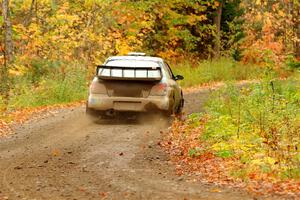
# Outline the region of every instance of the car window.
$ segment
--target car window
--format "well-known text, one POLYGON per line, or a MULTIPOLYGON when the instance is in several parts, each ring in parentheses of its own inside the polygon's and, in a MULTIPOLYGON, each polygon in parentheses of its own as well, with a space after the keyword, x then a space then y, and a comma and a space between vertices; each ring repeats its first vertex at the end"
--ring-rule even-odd
POLYGON ((172 77, 169 71, 170 70, 168 70, 166 65, 163 65, 163 69, 165 76, 169 79, 173 78, 172 77))
POLYGON ((169 63, 164 62, 164 64, 166 67, 166 68, 169 78, 175 79, 175 77, 169 65, 167 64, 169 63))
POLYGON ((106 64, 106 66, 124 67, 146 67, 155 68, 159 67, 159 64, 156 62, 151 61, 135 60, 129 60, 123 59, 125 60, 109 60, 106 64))

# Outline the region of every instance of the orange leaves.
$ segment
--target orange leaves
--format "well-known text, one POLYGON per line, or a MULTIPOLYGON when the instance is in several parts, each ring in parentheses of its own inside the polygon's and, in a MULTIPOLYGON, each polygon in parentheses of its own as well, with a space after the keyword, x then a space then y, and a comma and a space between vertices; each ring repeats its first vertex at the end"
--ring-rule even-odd
MULTIPOLYGON (((275 36, 276 30, 274 24, 274 18, 270 13, 266 13, 261 17, 263 20, 263 24, 261 33, 261 37, 259 40, 257 37, 257 33, 255 33, 255 30, 248 30, 248 35, 245 40, 243 45, 245 49, 243 61, 244 63, 250 62, 265 65, 267 61, 274 62, 277 66, 283 61, 284 47, 282 40, 278 40, 275 36)), ((256 20, 260 20, 260 18, 256 18, 256 20)))
POLYGON ((291 1, 286 1, 282 2, 278 1, 274 2, 262 1, 256 1, 256 5, 250 4, 245 5, 246 12, 244 16, 245 22, 243 25, 247 36, 243 42, 242 46, 245 50, 244 54, 245 56, 243 60, 245 62, 255 62, 264 65, 277 66, 281 65, 286 58, 286 55, 296 51, 295 46, 295 41, 298 38, 295 30, 296 20, 293 20, 295 13, 290 12, 290 9, 299 9, 298 5, 294 5, 294 7, 289 7, 291 1))
MULTIPOLYGON (((75 102, 73 103, 59 105, 45 106, 44 106, 36 108, 31 108, 16 110, 12 112, 2 112, 0 116, 0 137, 3 136, 13 133, 13 126, 17 124, 22 124, 26 122, 27 120, 32 119, 37 117, 53 115, 55 113, 54 110, 65 108, 69 108, 76 107, 80 105, 84 102, 75 102)), ((55 149, 52 153, 58 155, 58 153, 55 149)))
POLYGON ((57 157, 61 155, 61 151, 58 149, 54 149, 51 151, 51 155, 54 157, 57 157))
POLYGON ((12 132, 11 128, 8 123, 3 120, 0 119, 0 137, 3 136, 7 135, 12 132))
POLYGON ((220 6, 220 2, 216 1, 214 1, 214 5, 215 7, 219 7, 220 6))

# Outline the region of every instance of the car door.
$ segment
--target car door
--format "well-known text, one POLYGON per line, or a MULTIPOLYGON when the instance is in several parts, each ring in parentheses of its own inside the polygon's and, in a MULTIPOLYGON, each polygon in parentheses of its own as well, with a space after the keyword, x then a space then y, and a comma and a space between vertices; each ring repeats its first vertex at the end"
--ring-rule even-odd
POLYGON ((175 101, 175 105, 177 109, 179 105, 182 97, 181 96, 181 89, 179 85, 177 83, 175 79, 175 77, 168 63, 164 62, 165 67, 167 71, 168 74, 169 72, 170 80, 170 84, 173 89, 174 93, 175 101))

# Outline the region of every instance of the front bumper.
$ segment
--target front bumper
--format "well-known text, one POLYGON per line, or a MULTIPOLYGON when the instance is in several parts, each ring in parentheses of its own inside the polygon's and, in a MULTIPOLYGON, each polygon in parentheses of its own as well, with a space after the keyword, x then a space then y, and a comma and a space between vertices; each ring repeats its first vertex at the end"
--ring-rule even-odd
POLYGON ((142 112, 157 111, 155 110, 169 111, 170 105, 170 100, 168 96, 150 96, 146 98, 123 97, 110 97, 104 94, 90 94, 88 100, 88 108, 101 111, 113 110, 118 111, 125 111, 142 112))

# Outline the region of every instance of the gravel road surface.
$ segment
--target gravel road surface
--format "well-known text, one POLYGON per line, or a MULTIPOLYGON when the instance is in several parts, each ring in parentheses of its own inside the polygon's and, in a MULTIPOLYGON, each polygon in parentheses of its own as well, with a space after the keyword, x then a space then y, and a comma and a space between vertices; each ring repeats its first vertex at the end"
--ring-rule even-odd
MULTIPOLYGON (((227 188, 220 188, 216 186, 193 181, 192 177, 175 175, 175 168, 159 145, 162 134, 165 134, 169 125, 166 121, 158 117, 145 118, 141 121, 130 123, 120 121, 116 122, 96 124, 89 122, 84 116, 84 106, 73 109, 65 109, 54 111, 50 116, 34 119, 16 128, 16 134, 0 139, 0 199, 18 199, 31 200, 36 199, 71 200, 80 199, 84 200, 93 199, 191 199, 205 200, 254 199, 245 192, 227 188)), ((200 111, 208 95, 208 90, 190 92, 185 96, 186 100, 185 112, 200 111)))

